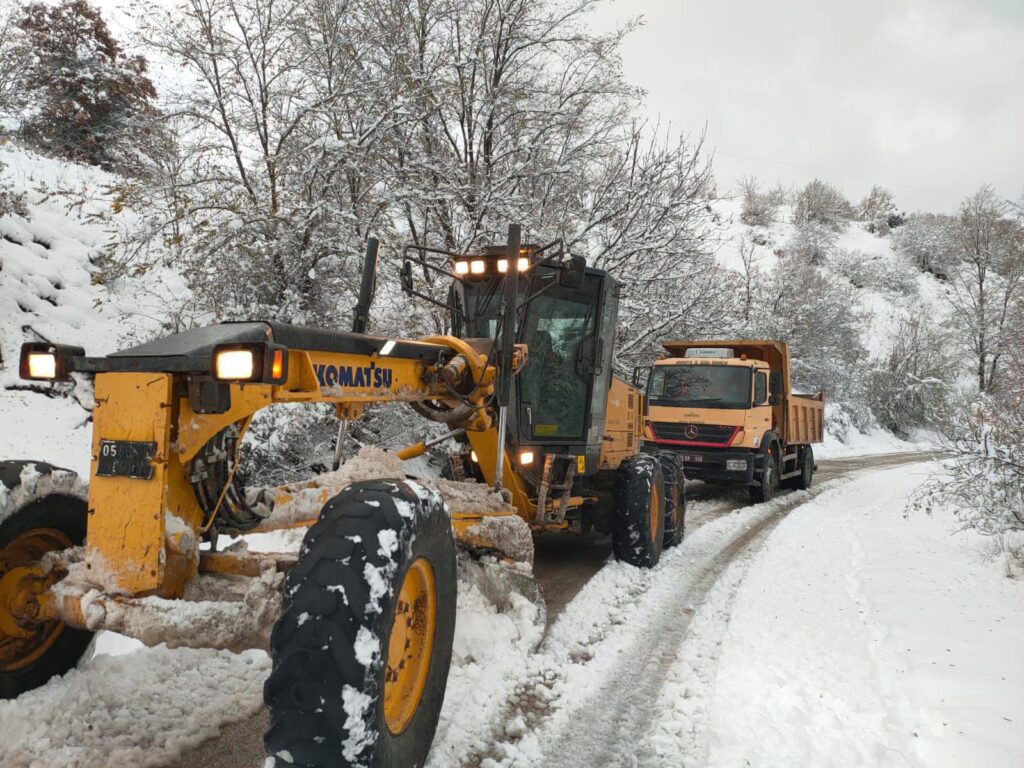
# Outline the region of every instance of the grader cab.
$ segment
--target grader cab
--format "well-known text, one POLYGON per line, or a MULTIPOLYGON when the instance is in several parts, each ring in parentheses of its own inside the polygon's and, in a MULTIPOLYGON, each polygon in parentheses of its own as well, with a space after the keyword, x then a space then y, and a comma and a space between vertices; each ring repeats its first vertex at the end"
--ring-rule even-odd
POLYGON ((617 308, 617 286, 612 278, 560 253, 558 247, 520 247, 518 226, 512 226, 506 247, 471 256, 408 250, 402 285, 411 293, 413 266, 449 274, 453 334, 414 341, 367 335, 365 330, 376 260, 376 241, 369 245, 353 333, 254 320, 194 329, 104 357, 88 357, 82 349, 49 344, 25 344, 20 375, 38 381, 65 381, 75 373, 95 376, 90 482, 42 462, 0 461, 0 696, 12 698, 75 666, 96 630, 114 630, 154 644, 235 649, 269 647, 274 665, 264 691, 272 722, 264 740, 268 756, 280 766, 420 766, 429 750, 443 701, 454 633, 458 554, 488 573, 522 579, 533 559, 531 531, 597 529, 611 534, 617 558, 648 568, 683 535, 682 473, 673 457, 639 454, 642 412, 640 394, 610 373, 617 308), (451 479, 407 477, 401 461, 426 452, 427 440, 392 453, 368 449, 335 470, 281 488, 244 487, 238 446, 257 412, 280 403, 332 403, 342 424, 359 417, 368 404, 405 401, 426 418, 445 423, 459 446, 451 479), (220 543, 227 535, 308 526, 299 553, 260 553, 220 543))

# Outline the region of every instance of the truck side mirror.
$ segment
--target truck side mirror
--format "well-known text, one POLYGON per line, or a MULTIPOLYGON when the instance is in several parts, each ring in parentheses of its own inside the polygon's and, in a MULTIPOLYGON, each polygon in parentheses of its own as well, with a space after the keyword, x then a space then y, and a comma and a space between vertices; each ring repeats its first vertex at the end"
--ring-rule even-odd
POLYGON ((584 257, 575 255, 570 257, 569 263, 559 265, 558 282, 560 286, 571 289, 580 289, 584 286, 586 262, 584 257))
POLYGON ((651 366, 635 366, 633 370, 632 385, 636 389, 643 391, 645 392, 651 369, 651 366))

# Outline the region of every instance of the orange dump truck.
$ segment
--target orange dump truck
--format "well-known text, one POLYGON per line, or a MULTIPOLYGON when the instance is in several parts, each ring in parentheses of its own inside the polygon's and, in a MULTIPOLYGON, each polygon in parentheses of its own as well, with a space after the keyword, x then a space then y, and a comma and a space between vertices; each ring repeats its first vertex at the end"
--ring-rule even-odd
POLYGON ((812 445, 823 440, 824 393, 809 397, 792 394, 787 343, 777 340, 680 341, 663 342, 668 355, 648 368, 645 401, 645 448, 679 453, 687 476, 708 481, 747 485, 753 501, 768 501, 780 487, 808 488, 815 468, 812 445))

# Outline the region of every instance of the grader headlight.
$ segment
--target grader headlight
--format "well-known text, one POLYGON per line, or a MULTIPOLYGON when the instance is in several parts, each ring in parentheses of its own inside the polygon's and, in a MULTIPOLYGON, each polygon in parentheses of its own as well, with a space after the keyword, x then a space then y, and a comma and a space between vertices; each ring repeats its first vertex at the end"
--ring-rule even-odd
POLYGON ((84 350, 79 347, 75 347, 37 342, 30 342, 22 345, 19 366, 19 374, 22 379, 45 381, 69 381, 72 369, 72 358, 84 356, 84 350))
POLYGON ((252 380, 255 370, 255 356, 252 350, 236 350, 221 350, 215 357, 215 375, 218 380, 252 380))
POLYGON ((56 356, 51 353, 30 353, 27 357, 28 378, 37 379, 54 379, 56 376, 56 356))
POLYGON ((260 343, 221 345, 214 348, 211 364, 211 370, 215 379, 226 382, 243 382, 281 384, 286 381, 288 373, 288 357, 287 350, 284 346, 260 343))

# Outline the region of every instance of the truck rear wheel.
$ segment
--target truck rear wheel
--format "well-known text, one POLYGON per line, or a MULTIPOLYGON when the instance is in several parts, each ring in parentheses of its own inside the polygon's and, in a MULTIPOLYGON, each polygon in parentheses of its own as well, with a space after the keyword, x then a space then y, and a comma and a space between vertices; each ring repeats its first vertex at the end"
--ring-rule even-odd
POLYGON ((613 550, 616 559, 638 567, 649 568, 657 564, 663 548, 665 516, 665 482, 660 461, 656 457, 644 454, 639 454, 624 461, 618 468, 615 490, 615 509, 612 534, 613 550))
POLYGON ((665 485, 665 516, 663 542, 663 548, 670 548, 677 545, 683 540, 685 528, 686 499, 685 494, 685 478, 682 463, 675 454, 667 453, 661 453, 659 457, 665 485))
POLYGON ((430 749, 444 698, 454 635, 456 600, 456 550, 449 517, 440 496, 405 481, 370 481, 353 484, 329 501, 303 541, 298 563, 289 573, 285 590, 285 608, 271 635, 272 672, 263 690, 271 724, 264 741, 272 765, 313 767, 396 766, 422 765, 430 749))
POLYGON ((813 452, 811 446, 807 445, 800 448, 799 464, 800 474, 786 482, 792 487, 801 490, 806 490, 810 488, 813 480, 814 464, 813 452))
POLYGON ((777 493, 780 483, 780 473, 777 444, 773 444, 765 454, 762 473, 756 479, 756 484, 748 488, 751 501, 755 503, 762 503, 771 500, 777 493))
POLYGON ((84 485, 75 473, 40 462, 0 462, 0 536, 0 699, 10 699, 44 684, 54 676, 64 674, 75 666, 88 649, 94 633, 69 627, 59 619, 34 621, 25 617, 37 610, 37 594, 59 575, 42 581, 33 569, 46 553, 82 545, 85 539, 87 514, 84 485))

